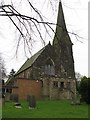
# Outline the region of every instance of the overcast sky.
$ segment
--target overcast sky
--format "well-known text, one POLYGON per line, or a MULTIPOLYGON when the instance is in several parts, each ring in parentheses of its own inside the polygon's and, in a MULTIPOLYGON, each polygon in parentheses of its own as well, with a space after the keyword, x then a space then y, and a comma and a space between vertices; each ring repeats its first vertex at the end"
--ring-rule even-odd
MULTIPOLYGON (((82 37, 84 38, 82 39, 78 39, 84 43, 82 43, 77 41, 74 35, 70 35, 72 42, 74 43, 73 48, 73 53, 75 65, 75 72, 79 72, 80 74, 88 76, 88 1, 90 0, 62 0, 63 9, 66 23, 68 31, 73 32, 77 34, 82 37)), ((1 52, 4 59, 7 71, 8 74, 11 70, 13 68, 14 68, 16 72, 22 65, 26 60, 27 59, 24 54, 22 46, 20 47, 18 55, 18 58, 15 57, 16 44, 17 36, 15 32, 15 28, 14 27, 7 17, 1 17, 0 15, 0 52, 1 52)), ((54 23, 56 23, 57 19, 56 14, 57 16, 57 9, 55 8, 58 8, 58 4, 55 4, 54 9, 54 13, 52 13, 51 7, 46 5, 48 4, 47 2, 44 6, 44 8, 42 8, 42 2, 40 2, 44 0, 38 0, 38 2, 35 2, 36 7, 40 9, 44 15, 45 16, 49 19, 48 20, 54 23)), ((32 50, 32 54, 36 53, 39 49, 40 50, 43 46, 40 41, 37 41, 34 46, 32 50)), ((50 41, 49 40, 52 42, 54 40, 47 37, 45 38, 46 44, 50 41)), ((22 4, 23 9, 25 9, 25 2, 23 6, 22 4)), ((30 57, 30 55, 27 56, 30 57)), ((51 0, 53 1, 55 0, 51 0)), ((55 30, 55 27, 54 28, 55 30)))

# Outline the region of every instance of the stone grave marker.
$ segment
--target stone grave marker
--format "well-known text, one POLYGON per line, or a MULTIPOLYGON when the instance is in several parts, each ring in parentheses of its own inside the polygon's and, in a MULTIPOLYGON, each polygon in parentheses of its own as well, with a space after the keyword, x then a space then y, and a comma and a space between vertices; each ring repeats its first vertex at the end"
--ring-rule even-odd
POLYGON ((36 107, 36 101, 35 96, 31 95, 28 95, 27 101, 28 100, 29 109, 35 109, 36 107))
POLYGON ((13 101, 13 94, 10 95, 10 100, 13 101))
POLYGON ((36 108, 36 101, 35 96, 32 96, 32 104, 33 108, 36 108))
POLYGON ((80 105, 80 103, 78 99, 78 93, 73 94, 72 92, 72 101, 71 105, 80 105))
POLYGON ((14 102, 18 102, 19 101, 19 97, 18 94, 13 94, 13 100, 14 102))
POLYGON ((5 93, 5 101, 8 102, 10 101, 10 93, 5 93))

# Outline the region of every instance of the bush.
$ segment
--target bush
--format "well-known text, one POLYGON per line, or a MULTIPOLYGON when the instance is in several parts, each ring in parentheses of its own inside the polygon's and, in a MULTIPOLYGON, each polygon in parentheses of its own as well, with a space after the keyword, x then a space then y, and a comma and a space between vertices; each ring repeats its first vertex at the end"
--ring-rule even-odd
POLYGON ((90 98, 89 94, 90 90, 89 91, 90 83, 90 78, 88 78, 84 76, 81 80, 79 88, 79 92, 81 95, 81 99, 87 103, 88 104, 90 104, 90 98))

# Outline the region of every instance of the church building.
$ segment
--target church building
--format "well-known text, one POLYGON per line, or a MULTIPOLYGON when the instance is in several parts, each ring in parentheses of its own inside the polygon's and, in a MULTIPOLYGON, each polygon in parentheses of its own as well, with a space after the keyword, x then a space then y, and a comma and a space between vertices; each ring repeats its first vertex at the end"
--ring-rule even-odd
POLYGON ((6 83, 6 89, 11 90, 11 93, 14 94, 18 94, 19 98, 19 100, 23 100, 27 99, 27 96, 30 95, 30 94, 35 96, 37 100, 38 99, 72 99, 72 93, 74 94, 76 90, 75 78, 74 63, 73 55, 72 46, 73 45, 70 39, 66 26, 61 2, 59 2, 59 6, 58 13, 56 30, 55 35, 53 40, 53 44, 51 46, 50 42, 44 47, 25 62, 13 77, 9 79, 6 83))

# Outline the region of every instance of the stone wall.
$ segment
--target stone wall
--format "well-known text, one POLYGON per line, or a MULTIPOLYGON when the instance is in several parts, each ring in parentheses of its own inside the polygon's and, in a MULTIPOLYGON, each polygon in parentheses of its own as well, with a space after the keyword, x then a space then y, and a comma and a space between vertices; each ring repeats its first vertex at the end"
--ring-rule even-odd
POLYGON ((47 95, 49 99, 72 99, 72 92, 75 93, 76 89, 75 80, 69 79, 55 78, 56 77, 49 78, 47 77, 43 79, 43 89, 42 93, 44 97, 46 96, 47 98, 47 95), (61 88, 61 84, 63 81, 63 88, 61 88), (54 82, 56 82, 57 83, 55 87, 54 82), (69 82, 69 86, 68 84, 69 82))

